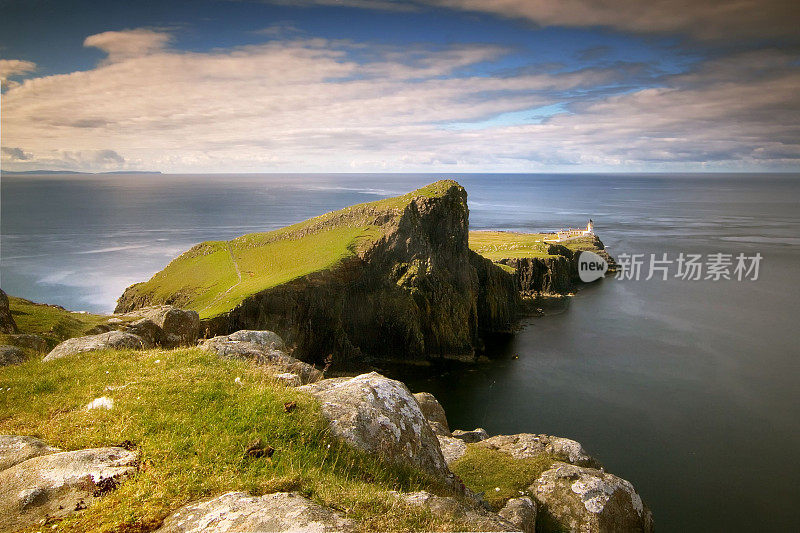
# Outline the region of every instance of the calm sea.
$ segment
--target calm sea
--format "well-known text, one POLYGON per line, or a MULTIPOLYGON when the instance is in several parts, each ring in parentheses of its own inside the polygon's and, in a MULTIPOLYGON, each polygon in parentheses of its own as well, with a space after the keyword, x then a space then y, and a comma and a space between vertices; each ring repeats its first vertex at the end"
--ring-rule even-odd
MULTIPOLYGON (((456 178, 468 189, 472 228, 538 231, 583 225, 590 216, 611 253, 669 254, 762 254, 757 281, 620 280, 606 279, 584 289, 560 312, 527 321, 515 339, 492 347, 494 362, 470 367, 448 365, 400 373, 414 391, 429 390, 445 405, 452 427, 470 429, 480 425, 492 433, 536 432, 573 437, 606 464, 608 470, 632 481, 653 510, 659 531, 792 531, 800 521, 797 489, 800 478, 800 371, 798 277, 800 270, 800 176, 718 175, 621 176, 515 175, 469 175, 456 178)), ((0 282, 8 293, 80 310, 108 312, 127 284, 146 279, 195 242, 272 229, 354 203, 402 193, 444 176, 443 175, 162 175, 30 176, 2 178, 0 282)))

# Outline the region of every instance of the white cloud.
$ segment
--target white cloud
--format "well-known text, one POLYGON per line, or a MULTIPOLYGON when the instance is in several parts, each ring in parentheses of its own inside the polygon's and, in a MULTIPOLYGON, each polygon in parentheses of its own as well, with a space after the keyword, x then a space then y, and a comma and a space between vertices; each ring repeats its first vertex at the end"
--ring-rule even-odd
POLYGON ((113 62, 157 52, 163 50, 170 41, 169 33, 143 29, 135 29, 123 31, 109 31, 87 37, 84 42, 84 46, 97 48, 107 53, 109 61, 113 62))
POLYGON ((36 68, 36 64, 30 61, 16 60, 0 59, 0 88, 5 89, 18 85, 18 83, 9 81, 8 78, 14 76, 23 74, 34 71, 36 68))

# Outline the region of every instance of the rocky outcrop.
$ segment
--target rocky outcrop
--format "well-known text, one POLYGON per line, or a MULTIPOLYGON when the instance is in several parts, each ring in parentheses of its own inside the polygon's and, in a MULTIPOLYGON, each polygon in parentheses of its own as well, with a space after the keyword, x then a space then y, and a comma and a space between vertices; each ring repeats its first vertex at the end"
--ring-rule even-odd
POLYGON ((445 412, 438 400, 432 394, 425 392, 420 392, 413 395, 420 407, 421 411, 436 435, 447 436, 451 435, 445 412))
POLYGON ((15 346, 4 345, 0 345, 0 367, 8 365, 20 363, 25 359, 25 353, 19 348, 15 346))
POLYGON ((537 511, 536 503, 529 496, 524 496, 516 498, 512 498, 507 501, 505 505, 497 514, 511 523, 523 533, 535 533, 536 529, 537 511))
POLYGON ((479 442, 477 446, 499 451, 507 454, 516 459, 523 459, 533 457, 542 454, 549 454, 576 465, 597 468, 601 467, 600 463, 587 454, 580 443, 570 439, 540 434, 539 435, 523 433, 523 434, 493 436, 479 442))
POLYGON ((84 508, 97 498, 116 487, 118 483, 135 472, 137 465, 137 454, 122 448, 111 447, 45 454, 28 459, 0 472, 0 530, 5 531, 24 529, 39 524, 43 520, 62 517, 76 510, 84 508))
POLYGON ((488 438, 488 434, 485 429, 481 428, 477 428, 473 430, 452 430, 452 437, 461 440, 466 443, 476 443, 488 438))
POLYGON ((204 341, 200 344, 201 349, 215 353, 221 357, 251 360, 271 368, 276 375, 289 374, 296 375, 299 381, 304 384, 310 383, 320 380, 324 374, 312 365, 298 360, 288 355, 277 347, 285 346, 282 340, 275 332, 263 331, 242 330, 226 336, 218 336, 204 341))
POLYGON ((120 331, 111 331, 111 332, 88 336, 69 339, 57 345, 42 361, 50 361, 67 356, 89 351, 108 349, 146 349, 154 347, 148 341, 138 336, 131 333, 120 331))
POLYGON ((17 464, 37 456, 46 455, 61 451, 60 449, 48 445, 39 439, 29 436, 5 435, 0 435, 0 471, 5 470, 17 464))
POLYGON ((381 457, 389 462, 410 466, 442 479, 450 480, 452 475, 449 470, 439 447, 437 438, 428 424, 416 400, 404 384, 373 372, 352 378, 342 378, 326 379, 297 389, 309 393, 320 401, 323 414, 330 424, 331 433, 359 449, 381 457))
POLYGON ((230 492, 211 499, 187 505, 179 509, 165 519, 162 525, 157 531, 161 533, 218 533, 252 531, 321 533, 326 532, 347 532, 357 530, 353 521, 345 518, 335 511, 317 504, 302 496, 292 493, 275 493, 262 496, 251 496, 242 492, 230 492))
POLYGON ((19 331, 11 313, 8 298, 5 292, 0 289, 0 333, 14 334, 19 331))
POLYGON ((427 509, 432 513, 439 516, 446 516, 457 522, 464 525, 465 529, 458 530, 489 532, 499 532, 518 531, 519 527, 510 521, 475 504, 471 504, 469 499, 433 495, 425 490, 411 493, 394 493, 398 499, 407 504, 427 509))
POLYGON ((436 435, 443 455, 448 466, 463 456, 467 450, 467 445, 463 440, 448 436, 440 435, 436 435))
MULTIPOLYGON (((126 317, 136 317, 150 321, 161 330, 157 344, 167 348, 172 348, 180 346, 191 346, 196 343, 200 333, 200 322, 198 313, 192 310, 180 309, 173 306, 163 305, 138 308, 135 312, 127 313, 126 317)), ((139 321, 126 327, 130 328, 143 322, 139 321)))
POLYGON ((549 531, 559 531, 566 530, 584 533, 627 531, 625 532, 653 532, 653 522, 651 514, 632 485, 628 481, 596 469, 582 467, 565 463, 555 463, 551 469, 544 472, 529 489, 541 505, 540 530, 549 531))

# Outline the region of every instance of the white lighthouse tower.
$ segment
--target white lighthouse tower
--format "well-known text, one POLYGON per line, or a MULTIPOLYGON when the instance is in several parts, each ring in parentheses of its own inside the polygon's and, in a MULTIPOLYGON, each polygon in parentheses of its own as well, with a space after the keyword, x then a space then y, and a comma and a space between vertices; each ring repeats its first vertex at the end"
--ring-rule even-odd
POLYGON ((593 229, 594 227, 592 219, 589 219, 586 229, 583 233, 585 235, 594 235, 593 229))

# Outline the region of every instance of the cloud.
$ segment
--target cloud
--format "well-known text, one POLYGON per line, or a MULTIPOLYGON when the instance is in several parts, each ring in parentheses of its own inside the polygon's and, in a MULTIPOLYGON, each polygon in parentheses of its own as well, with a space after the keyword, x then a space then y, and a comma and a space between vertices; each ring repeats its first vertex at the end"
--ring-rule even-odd
POLYGON ((3 90, 19 84, 16 82, 12 82, 7 79, 11 77, 35 71, 36 67, 35 63, 29 61, 19 60, 0 59, 0 86, 3 90))
POLYGON ((26 153, 21 149, 17 147, 13 148, 7 147, 0 147, 0 152, 9 159, 13 161, 23 161, 31 159, 31 155, 26 153))
MULTIPOLYGON (((23 161, 3 152, 4 169, 61 168, 80 170, 149 169, 169 172, 306 171, 482 171, 609 170, 796 169, 800 157, 799 102, 800 70, 793 55, 766 49, 699 63, 691 72, 669 76, 632 64, 569 70, 543 67, 493 75, 474 75, 474 64, 501 64, 507 49, 493 45, 466 44, 441 47, 374 45, 304 37, 196 54, 149 46, 132 56, 119 55, 120 48, 105 46, 116 58, 90 70, 30 79, 4 93, 3 141, 31 156, 23 161), (561 109, 534 119, 540 109, 561 109), (506 120, 507 113, 521 118, 506 120)), ((149 42, 167 43, 167 36, 149 42)))
POLYGON ((98 48, 108 54, 108 61, 114 62, 158 52, 164 49, 171 39, 169 33, 143 29, 120 31, 109 31, 87 37, 84 42, 84 46, 98 48))

